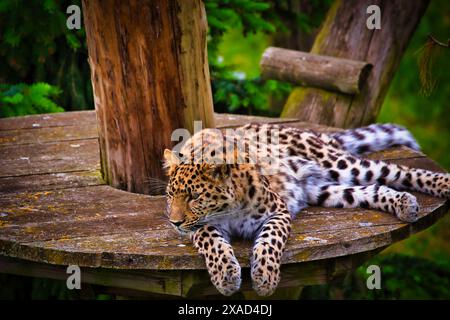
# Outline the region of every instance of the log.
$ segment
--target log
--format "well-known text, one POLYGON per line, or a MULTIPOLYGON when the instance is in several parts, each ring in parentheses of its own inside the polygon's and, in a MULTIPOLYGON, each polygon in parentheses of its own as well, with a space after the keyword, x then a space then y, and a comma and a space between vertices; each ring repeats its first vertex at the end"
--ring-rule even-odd
POLYGON ((99 133, 102 176, 109 185, 132 192, 151 194, 147 181, 151 178, 165 179, 161 161, 163 149, 172 147, 171 134, 176 128, 186 128, 192 132, 194 120, 203 121, 203 127, 214 127, 214 118, 206 46, 207 28, 206 15, 202 1, 163 0, 145 1, 92 0, 82 2, 95 104, 99 133))
POLYGON ((366 62, 343 59, 297 51, 273 47, 269 47, 264 51, 260 64, 262 77, 268 79, 273 79, 290 82, 302 86, 309 86, 321 88, 348 94, 358 94, 360 91, 373 65, 366 62))
POLYGON ((402 0, 391 1, 375 0, 348 1, 336 0, 330 9, 312 48, 310 53, 354 60, 365 61, 374 65, 365 84, 361 89, 360 94, 352 96, 316 88, 297 87, 291 92, 283 109, 281 117, 296 118, 303 121, 344 128, 356 127, 366 125, 375 121, 387 92, 391 81, 403 54, 430 0, 420 0, 416 1, 402 0), (381 29, 367 29, 366 20, 370 15, 365 13, 368 5, 379 5, 381 12, 381 29))

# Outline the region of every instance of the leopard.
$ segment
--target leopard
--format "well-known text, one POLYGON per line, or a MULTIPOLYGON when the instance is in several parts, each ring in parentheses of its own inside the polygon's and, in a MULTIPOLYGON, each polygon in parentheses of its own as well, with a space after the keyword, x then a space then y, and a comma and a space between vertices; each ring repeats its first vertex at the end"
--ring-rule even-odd
POLYGON ((204 260, 212 283, 221 294, 229 296, 240 290, 242 281, 240 264, 235 255, 231 239, 241 238, 253 241, 250 256, 250 271, 253 290, 260 296, 272 296, 280 281, 282 257, 289 237, 293 219, 309 206, 344 208, 369 208, 392 214, 405 223, 415 223, 419 217, 419 207, 416 197, 408 191, 415 191, 446 199, 450 198, 450 174, 426 170, 369 158, 368 153, 400 146, 420 152, 418 143, 406 128, 395 124, 374 124, 360 128, 325 132, 314 131, 278 124, 250 123, 232 130, 204 129, 194 134, 177 150, 164 149, 164 165, 168 178, 166 193, 167 203, 165 213, 169 222, 179 233, 189 237, 198 253, 204 260))

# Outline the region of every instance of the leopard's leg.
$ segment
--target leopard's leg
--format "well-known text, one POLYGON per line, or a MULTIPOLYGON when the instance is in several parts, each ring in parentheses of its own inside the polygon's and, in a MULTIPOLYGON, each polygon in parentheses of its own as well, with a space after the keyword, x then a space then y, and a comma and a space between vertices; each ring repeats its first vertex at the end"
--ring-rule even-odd
POLYGON ((407 222, 413 222, 417 220, 418 207, 416 198, 412 195, 406 192, 400 192, 385 186, 375 184, 367 186, 325 185, 317 188, 318 189, 309 193, 309 204, 316 205, 325 207, 352 208, 360 207, 377 209, 395 214, 401 220, 407 222))
POLYGON ((335 181, 342 184, 363 185, 379 184, 384 185, 400 190, 408 190, 417 191, 435 196, 446 198, 450 198, 450 174, 446 173, 439 173, 421 169, 411 168, 401 165, 387 163, 383 161, 376 160, 360 159, 350 155, 335 153, 331 153, 327 155, 331 160, 325 159, 320 164, 327 169, 331 180, 335 181))
POLYGON ((272 205, 271 209, 272 215, 264 222, 259 231, 253 246, 251 264, 251 275, 254 289, 260 296, 269 296, 274 292, 280 280, 280 267, 282 255, 290 232, 291 218, 290 214, 285 204, 277 194, 272 193, 272 205))
POLYGON ((402 190, 408 190, 417 191, 440 197, 450 198, 450 174, 446 173, 439 173, 421 169, 409 168, 405 166, 393 164, 389 164, 383 161, 366 159, 360 158, 344 150, 337 148, 334 142, 322 135, 322 138, 309 132, 301 132, 297 133, 294 129, 288 139, 289 146, 287 149, 288 156, 300 156, 306 159, 314 161, 328 172, 328 178, 332 181, 342 184, 359 185, 368 185, 377 183, 402 190))
POLYGON ((435 172, 427 170, 415 168, 410 168, 402 165, 390 164, 381 161, 370 166, 368 170, 373 166, 376 170, 372 179, 374 181, 380 184, 384 184, 399 190, 408 190, 417 191, 439 197, 446 198, 450 198, 450 174, 435 172))
POLYGON ((205 260, 207 269, 212 282, 219 292, 227 296, 231 295, 240 289, 241 281, 241 268, 234 254, 233 249, 229 242, 224 236, 223 232, 216 227, 209 225, 204 225, 191 235, 192 241, 199 254, 203 256, 205 260))

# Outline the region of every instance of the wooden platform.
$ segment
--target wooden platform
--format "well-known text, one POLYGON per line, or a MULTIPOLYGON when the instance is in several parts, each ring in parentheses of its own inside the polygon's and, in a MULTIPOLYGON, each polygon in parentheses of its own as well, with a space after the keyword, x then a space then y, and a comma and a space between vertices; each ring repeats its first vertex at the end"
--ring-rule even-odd
MULTIPOLYGON (((148 196, 124 192, 105 185, 101 178, 95 115, 92 111, 78 112, 0 119, 0 272, 65 279, 65 265, 76 264, 82 267, 82 282, 166 295, 194 297, 218 293, 210 283, 203 262, 186 238, 179 236, 164 218, 165 199, 161 196, 148 196)), ((390 214, 372 210, 308 208, 295 220, 283 261, 282 280, 279 292, 284 288, 323 283, 353 268, 370 256, 391 244, 431 225, 448 211, 449 203, 444 200, 416 193, 421 207, 419 220, 411 225, 402 223, 390 214)), ((371 159, 380 159, 409 166, 441 171, 438 165, 423 155, 405 148, 398 148, 370 155, 371 159)), ((288 120, 217 114, 216 119, 220 127, 232 127, 251 122, 282 122, 288 125, 303 128, 313 128, 320 131, 331 131, 335 129, 288 120)), ((243 266, 248 267, 251 243, 235 241, 236 255, 243 266)), ((248 269, 244 269, 244 292, 250 288, 248 269)))

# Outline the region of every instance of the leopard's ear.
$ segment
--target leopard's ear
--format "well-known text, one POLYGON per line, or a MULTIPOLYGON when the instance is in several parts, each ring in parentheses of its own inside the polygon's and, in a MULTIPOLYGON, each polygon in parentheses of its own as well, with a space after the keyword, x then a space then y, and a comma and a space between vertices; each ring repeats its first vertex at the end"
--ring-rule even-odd
POLYGON ((170 176, 171 171, 175 168, 174 167, 181 163, 181 161, 179 157, 172 151, 169 149, 165 149, 164 152, 164 167, 168 169, 168 173, 170 176))

